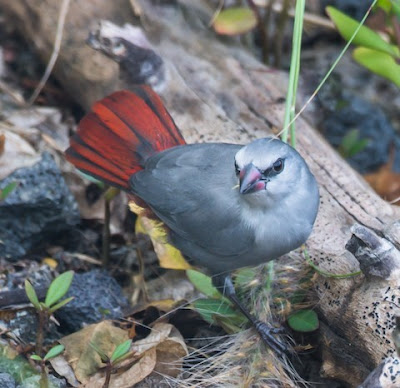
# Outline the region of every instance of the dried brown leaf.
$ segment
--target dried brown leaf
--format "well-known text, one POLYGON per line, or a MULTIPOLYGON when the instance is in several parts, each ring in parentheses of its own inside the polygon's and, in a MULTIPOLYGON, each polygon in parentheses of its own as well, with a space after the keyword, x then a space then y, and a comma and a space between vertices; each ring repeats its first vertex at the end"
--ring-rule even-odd
MULTIPOLYGON (((394 156, 392 151, 391 157, 390 157, 388 162, 380 167, 375 173, 368 174, 364 176, 366 180, 377 193, 384 199, 390 202, 399 198, 400 196, 400 174, 393 171, 393 160, 394 156)), ((400 204, 400 200, 398 200, 394 203, 400 204)))
MULTIPOLYGON (((157 349, 153 348, 146 351, 138 361, 131 367, 127 370, 113 375, 111 377, 110 383, 110 387, 115 388, 129 388, 133 386, 141 381, 146 377, 153 371, 156 364, 156 350, 157 349)), ((102 388, 104 383, 104 373, 100 372, 92 376, 84 386, 86 388, 102 388)))
POLYGON ((79 383, 76 377, 72 368, 67 361, 63 355, 61 355, 56 357, 49 360, 49 361, 54 369, 57 373, 59 375, 65 378, 71 386, 75 387, 79 387, 79 383))
POLYGON ((39 155, 28 142, 18 135, 10 131, 4 131, 0 130, 0 136, 4 137, 3 144, 3 151, 0 158, 0 181, 19 168, 31 166, 41 159, 39 155))
POLYGON ((127 340, 128 336, 127 332, 119 328, 113 326, 110 321, 104 321, 97 324, 90 325, 79 331, 63 338, 59 342, 65 346, 65 357, 70 364, 74 371, 77 379, 82 383, 87 382, 91 376, 99 370, 103 366, 99 354, 90 346, 90 342, 110 357, 116 346, 127 340))
POLYGON ((177 377, 181 371, 183 358, 188 354, 186 345, 181 335, 177 329, 173 327, 168 338, 157 346, 157 360, 156 365, 154 369, 161 374, 173 377, 177 377))

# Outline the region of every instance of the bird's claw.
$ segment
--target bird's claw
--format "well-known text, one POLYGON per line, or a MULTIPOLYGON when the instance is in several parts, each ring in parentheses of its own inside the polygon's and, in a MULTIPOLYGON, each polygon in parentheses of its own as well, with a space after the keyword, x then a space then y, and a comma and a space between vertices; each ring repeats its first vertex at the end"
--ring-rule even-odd
POLYGON ((282 327, 278 328, 272 327, 265 323, 261 321, 256 321, 254 326, 261 337, 264 343, 272 349, 277 355, 281 357, 285 354, 287 355, 291 353, 289 347, 284 344, 275 336, 281 334, 285 334, 285 329, 282 327))

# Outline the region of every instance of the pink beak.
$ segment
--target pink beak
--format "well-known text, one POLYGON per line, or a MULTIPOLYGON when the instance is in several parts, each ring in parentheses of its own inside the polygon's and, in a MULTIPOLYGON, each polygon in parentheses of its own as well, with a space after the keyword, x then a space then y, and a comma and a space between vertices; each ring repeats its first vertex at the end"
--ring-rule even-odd
POLYGON ((240 177, 240 194, 247 194, 259 191, 265 189, 265 182, 262 178, 260 171, 251 163, 243 168, 240 172, 239 179, 240 177))

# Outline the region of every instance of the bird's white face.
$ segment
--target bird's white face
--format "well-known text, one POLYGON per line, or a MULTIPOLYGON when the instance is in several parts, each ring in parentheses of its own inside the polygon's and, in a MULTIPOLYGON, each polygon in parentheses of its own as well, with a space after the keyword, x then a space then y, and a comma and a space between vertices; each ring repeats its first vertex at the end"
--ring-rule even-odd
POLYGON ((263 202, 269 206, 277 202, 287 199, 298 190, 307 185, 306 184, 308 169, 302 157, 290 146, 278 140, 269 138, 256 140, 238 151, 235 157, 235 167, 239 182, 239 192, 250 202, 263 202))

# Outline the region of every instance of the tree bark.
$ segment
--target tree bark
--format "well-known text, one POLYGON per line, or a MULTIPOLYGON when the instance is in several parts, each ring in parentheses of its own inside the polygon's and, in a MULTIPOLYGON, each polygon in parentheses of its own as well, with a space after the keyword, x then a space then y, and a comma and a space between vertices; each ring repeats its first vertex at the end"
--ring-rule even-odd
MULTIPOLYGON (((323 270, 337 274, 351 273, 363 269, 363 275, 342 279, 319 276, 315 284, 321 326, 320 333, 324 361, 323 370, 327 376, 343 380, 354 386, 359 385, 382 360, 395 352, 391 337, 396 315, 400 314, 400 283, 398 253, 400 242, 399 224, 395 223, 400 214, 400 210, 379 198, 360 176, 331 148, 318 132, 300 117, 297 121, 297 148, 307 161, 320 186, 321 206, 314 230, 307 244, 310 257, 323 270), (365 249, 387 270, 384 274, 370 271, 370 262, 358 251, 360 246, 365 249), (382 255, 382 250, 374 250, 373 246, 388 246, 393 255, 382 255), (350 251, 345 248, 353 235, 350 251)), ((211 141, 224 141, 246 143, 255 138, 277 133, 282 127, 287 74, 264 66, 233 39, 218 40, 208 26, 213 10, 205 1, 170 1, 132 0, 133 9, 155 51, 164 61, 167 81, 160 89, 166 105, 188 142, 211 141)), ((109 59, 85 46, 89 26, 99 18, 106 18, 115 22, 135 20, 126 1, 93 0, 89 2, 71 2, 60 55, 54 75, 86 110, 92 103, 118 87, 117 66, 109 59)), ((32 42, 45 60, 49 57, 55 34, 59 3, 51 0, 0 0, 0 5, 5 12, 18 21, 18 27, 32 42)))

